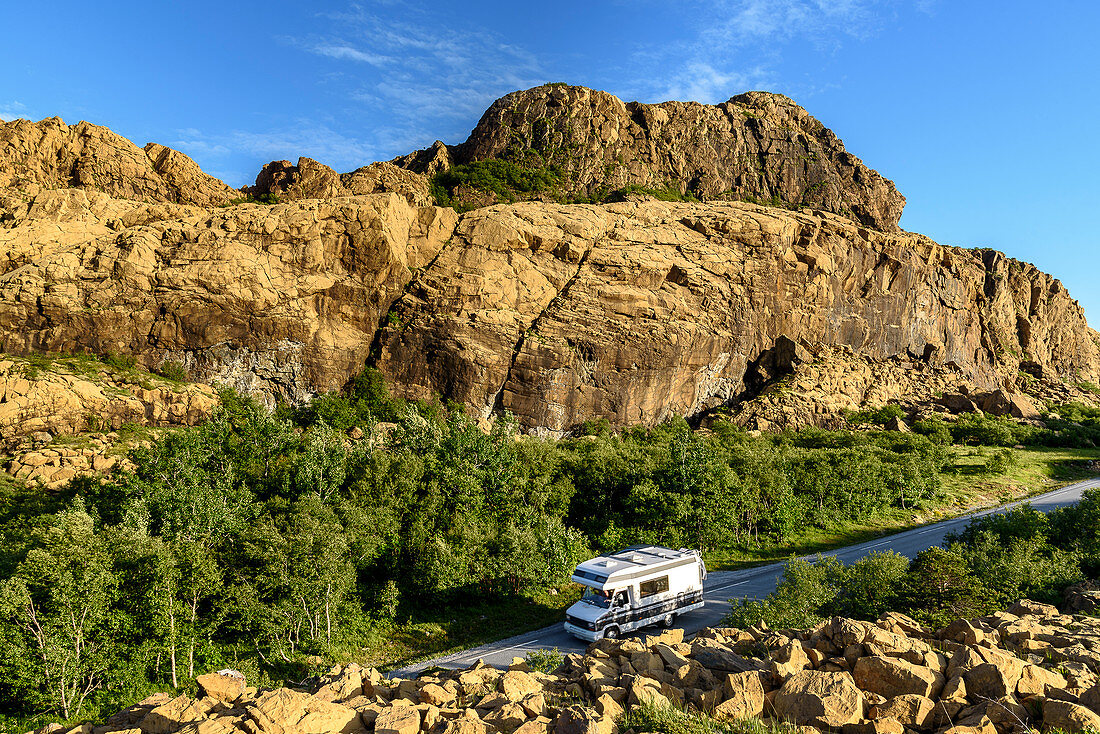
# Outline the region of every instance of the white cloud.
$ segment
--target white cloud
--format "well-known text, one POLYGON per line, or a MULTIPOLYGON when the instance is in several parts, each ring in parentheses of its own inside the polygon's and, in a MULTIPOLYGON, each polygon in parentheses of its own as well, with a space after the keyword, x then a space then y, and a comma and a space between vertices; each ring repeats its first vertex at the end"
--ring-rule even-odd
POLYGON ((391 58, 370 53, 345 45, 318 43, 307 49, 316 54, 336 59, 346 59, 371 64, 377 66, 382 66, 392 62, 391 58))
MULTIPOLYGON (((879 31, 886 19, 898 11, 898 0, 724 0, 708 5, 683 2, 686 16, 694 19, 687 38, 679 43, 645 49, 638 56, 643 68, 677 69, 674 73, 640 77, 636 84, 639 94, 653 100, 669 98, 714 103, 726 100, 734 94, 751 89, 774 88, 786 46, 792 43, 811 44, 824 53, 846 42, 865 38, 879 31)), ((927 13, 935 0, 905 0, 927 13)))
POLYGON ((6 103, 0 103, 0 121, 7 120, 12 120, 18 118, 29 118, 29 110, 25 105, 17 101, 13 100, 6 103))
POLYGON ((745 72, 722 70, 717 69, 707 62, 696 60, 688 63, 686 67, 672 76, 661 95, 663 98, 695 101, 714 104, 724 101, 743 91, 765 88, 769 86, 770 75, 764 68, 758 67, 745 72))
POLYGON ((332 24, 329 35, 299 38, 285 37, 279 40, 312 54, 355 64, 359 68, 346 70, 346 76, 356 81, 349 96, 352 100, 385 109, 392 120, 387 130, 368 133, 372 147, 385 158, 428 145, 437 138, 454 144, 464 139, 476 119, 494 99, 516 89, 532 87, 548 81, 539 59, 529 52, 482 28, 441 28, 435 10, 412 2, 402 4, 402 20, 384 19, 355 4, 343 12, 321 15, 332 24))

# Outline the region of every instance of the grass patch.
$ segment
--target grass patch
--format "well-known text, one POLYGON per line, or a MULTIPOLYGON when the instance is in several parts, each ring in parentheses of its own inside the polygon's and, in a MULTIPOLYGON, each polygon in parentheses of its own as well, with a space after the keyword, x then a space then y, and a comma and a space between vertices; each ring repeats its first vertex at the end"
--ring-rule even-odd
POLYGON ((547 590, 474 605, 437 606, 433 608, 417 608, 404 622, 390 626, 381 625, 371 630, 360 648, 347 651, 347 659, 372 667, 394 669, 420 660, 442 656, 514 635, 542 628, 563 621, 565 609, 580 598, 580 589, 570 584, 552 592, 547 590))
POLYGON ((774 720, 748 719, 736 721, 725 721, 719 720, 705 713, 692 710, 682 710, 669 705, 647 703, 635 707, 626 712, 620 723, 620 730, 630 730, 663 734, 791 734, 798 730, 790 724, 774 720))
POLYGON ((273 205, 279 203, 279 197, 273 193, 263 193, 265 194, 253 195, 249 194, 243 197, 234 198, 223 204, 219 205, 222 208, 227 208, 233 206, 244 204, 250 204, 273 205))

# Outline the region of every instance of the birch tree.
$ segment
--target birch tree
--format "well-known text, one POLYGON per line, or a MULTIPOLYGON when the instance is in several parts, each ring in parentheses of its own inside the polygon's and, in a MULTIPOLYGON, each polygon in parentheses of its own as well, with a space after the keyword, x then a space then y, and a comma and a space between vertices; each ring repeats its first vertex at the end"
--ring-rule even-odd
POLYGON ((0 585, 0 617, 7 628, 14 633, 11 637, 20 649, 15 653, 35 666, 40 686, 36 692, 41 704, 67 719, 79 716, 90 695, 104 686, 112 653, 109 616, 118 581, 111 572, 111 560, 95 531, 92 518, 79 507, 58 514, 43 535, 41 546, 30 550, 13 575, 0 585))

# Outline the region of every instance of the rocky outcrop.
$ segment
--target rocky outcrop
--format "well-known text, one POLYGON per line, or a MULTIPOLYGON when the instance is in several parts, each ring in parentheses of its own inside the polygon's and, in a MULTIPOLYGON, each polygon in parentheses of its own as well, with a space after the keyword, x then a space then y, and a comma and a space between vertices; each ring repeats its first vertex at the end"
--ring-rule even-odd
POLYGON ((834 617, 809 630, 706 628, 687 642, 681 629, 631 640, 603 640, 591 645, 585 655, 569 655, 553 674, 534 672, 518 657, 506 672, 479 663, 462 671, 434 668, 414 679, 389 678, 355 664, 334 667, 308 690, 251 688, 235 670, 199 676, 199 699, 159 694, 113 716, 95 733, 169 734, 176 731, 228 734, 279 734, 283 732, 370 732, 393 734, 615 734, 625 713, 644 705, 666 708, 665 716, 674 717, 703 713, 728 722, 757 717, 775 724, 786 720, 804 734, 835 730, 849 734, 904 734, 908 732, 1014 734, 1035 729, 1084 730, 1100 726, 1100 619, 1061 614, 1053 607, 1023 600, 1008 611, 972 620, 959 620, 935 632, 902 615, 890 612, 874 623, 834 617))
POLYGON ((187 155, 155 143, 149 143, 142 149, 108 129, 82 121, 75 125, 66 125, 60 118, 52 117, 36 123, 21 119, 0 123, 0 225, 14 217, 13 209, 45 190, 75 187, 104 193, 112 197, 153 203, 164 202, 209 207, 226 203, 240 192, 204 173, 187 155))
POLYGON ((891 183, 847 151, 834 133, 785 96, 763 92, 746 92, 716 106, 692 102, 626 103, 611 94, 582 87, 553 84, 507 94, 489 107, 467 140, 444 156, 438 145, 395 162, 425 173, 442 168, 452 159, 457 164, 492 158, 511 158, 531 164, 533 150, 536 163, 554 165, 564 174, 558 194, 568 198, 591 197, 632 185, 659 189, 671 184, 700 198, 755 199, 816 208, 850 217, 863 225, 894 232, 906 201, 891 183))
POLYGON ((219 403, 215 390, 210 385, 175 382, 141 371, 114 369, 89 356, 59 356, 31 361, 0 354, 0 446, 9 457, 3 467, 13 478, 50 488, 60 487, 75 477, 108 472, 117 466, 133 468, 125 457, 128 444, 115 431, 124 427, 162 427, 196 425, 210 418, 219 403))
POLYGON ((59 357, 48 361, 47 366, 17 358, 0 356, 0 436, 9 449, 25 438, 47 434, 52 437, 102 429, 117 429, 126 424, 150 426, 194 425, 208 418, 218 403, 215 391, 209 385, 171 382, 146 373, 120 371, 98 363, 91 357, 59 357))
POLYGON ((589 207, 525 203, 476 210, 462 217, 447 248, 415 278, 380 330, 378 363, 404 395, 423 398, 436 393, 474 405, 484 415, 511 410, 528 429, 562 433, 588 418, 605 417, 617 425, 658 422, 673 414, 693 415, 750 398, 783 375, 761 366, 780 343, 824 344, 859 355, 863 364, 855 381, 837 375, 836 384, 852 386, 833 409, 880 403, 915 393, 928 397, 961 381, 982 390, 1015 389, 1021 359, 1035 361, 1050 375, 1098 374, 1100 351, 1080 309, 1059 282, 1030 266, 994 253, 945 248, 919 235, 878 233, 831 214, 795 212, 740 203, 682 204, 646 202, 589 207))
POLYGON ((270 206, 250 204, 214 209, 126 204, 99 194, 44 192, 31 201, 31 212, 48 209, 50 216, 20 220, 14 228, 0 230, 0 250, 7 258, 0 280, 0 344, 5 352, 78 352, 130 354, 150 369, 168 360, 180 362, 195 379, 222 381, 267 397, 301 401, 317 391, 336 388, 362 369, 380 320, 416 270, 431 262, 454 228, 457 215, 451 210, 411 207, 404 198, 393 194, 295 202, 270 206))
POLYGON ((274 161, 265 165, 257 177, 255 185, 245 190, 253 196, 275 195, 279 200, 320 199, 381 193, 396 193, 402 195, 414 206, 427 206, 431 204, 428 177, 387 162, 373 163, 346 174, 338 174, 332 169, 312 159, 303 157, 294 166, 288 161, 274 161))
MULTIPOLYGON (((1030 266, 993 253, 943 247, 919 235, 879 233, 829 213, 796 212, 736 202, 701 204, 650 202, 570 206, 528 202, 477 210, 461 216, 448 209, 412 206, 401 195, 381 194, 211 209, 120 201, 97 191, 43 191, 28 202, 12 227, 0 230, 0 346, 7 352, 53 351, 133 354, 147 367, 178 360, 198 379, 219 379, 272 398, 300 401, 319 391, 339 388, 371 358, 403 396, 460 400, 485 417, 510 410, 529 431, 560 434, 591 418, 605 417, 618 425, 659 422, 674 414, 694 415, 766 394, 769 385, 798 387, 782 373, 796 363, 815 370, 809 382, 836 386, 834 399, 788 412, 794 424, 852 407, 964 390, 1017 392, 1022 361, 1049 379, 1100 380, 1100 351, 1081 311, 1059 282, 1030 266), (838 350, 854 359, 854 373, 828 367, 838 350)), ((746 414, 782 424, 771 409, 746 414)))

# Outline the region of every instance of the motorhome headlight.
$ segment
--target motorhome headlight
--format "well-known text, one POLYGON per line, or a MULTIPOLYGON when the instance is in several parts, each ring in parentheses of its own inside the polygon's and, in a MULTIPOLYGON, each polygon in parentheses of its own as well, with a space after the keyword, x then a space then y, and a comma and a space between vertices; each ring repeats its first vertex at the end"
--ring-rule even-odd
POLYGON ((593 621, 589 621, 578 618, 571 615, 567 615, 567 619, 568 623, 576 627, 583 629, 594 631, 596 630, 596 623, 593 621))

